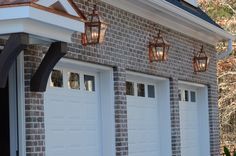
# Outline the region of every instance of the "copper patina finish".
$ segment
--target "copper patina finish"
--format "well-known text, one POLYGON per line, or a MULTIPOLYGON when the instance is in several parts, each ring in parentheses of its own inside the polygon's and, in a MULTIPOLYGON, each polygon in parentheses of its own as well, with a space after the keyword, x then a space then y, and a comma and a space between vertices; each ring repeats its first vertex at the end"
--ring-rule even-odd
POLYGON ((36 8, 42 10, 52 13, 69 18, 76 20, 83 21, 83 22, 86 21, 86 18, 82 11, 79 9, 73 1, 74 0, 68 0, 68 2, 72 5, 73 9, 77 12, 78 16, 74 16, 67 13, 68 12, 62 12, 64 11, 57 10, 51 7, 47 7, 40 5, 39 6, 36 2, 39 0, 0 0, 0 8, 15 7, 24 6, 28 6, 36 8))

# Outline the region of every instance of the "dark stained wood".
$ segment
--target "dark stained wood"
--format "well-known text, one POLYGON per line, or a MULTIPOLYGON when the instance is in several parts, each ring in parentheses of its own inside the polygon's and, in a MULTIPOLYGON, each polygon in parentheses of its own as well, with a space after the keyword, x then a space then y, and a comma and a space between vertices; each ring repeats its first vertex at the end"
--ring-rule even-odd
POLYGON ((31 91, 36 92, 45 92, 46 90, 48 79, 50 74, 54 67, 57 63, 67 52, 67 43, 61 42, 55 42, 53 43, 52 43, 49 49, 39 67, 33 76, 31 80, 31 91))
POLYGON ((18 34, 11 34, 8 40, 7 41, 5 46, 0 55, 0 88, 5 88, 7 82, 9 71, 12 65, 16 59, 17 57, 23 49, 25 49, 29 41, 28 36, 29 35, 24 33, 20 33, 18 34))

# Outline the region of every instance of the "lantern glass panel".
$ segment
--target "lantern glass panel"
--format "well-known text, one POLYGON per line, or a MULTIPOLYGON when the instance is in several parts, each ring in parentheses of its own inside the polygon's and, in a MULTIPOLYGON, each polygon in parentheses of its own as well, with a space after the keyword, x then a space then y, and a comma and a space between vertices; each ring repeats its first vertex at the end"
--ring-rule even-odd
POLYGON ((91 38, 92 34, 92 30, 90 26, 89 28, 89 25, 86 25, 85 33, 86 37, 86 41, 89 43, 91 43, 92 39, 91 38))
POLYGON ((99 38, 99 27, 93 26, 95 27, 90 28, 92 29, 92 35, 91 33, 92 36, 91 37, 92 43, 97 43, 99 38))
POLYGON ((155 46, 156 45, 151 45, 152 59, 155 60, 157 59, 157 50, 155 46))
POLYGON ((99 38, 99 27, 91 25, 88 24, 86 29, 86 33, 87 41, 88 43, 93 44, 97 43, 99 38))
POLYGON ((100 36, 99 41, 100 43, 104 42, 105 38, 106 31, 107 29, 107 25, 105 23, 101 23, 100 32, 100 36))
POLYGON ((199 70, 202 71, 206 71, 207 61, 206 59, 200 59, 199 61, 198 59, 199 70))
POLYGON ((164 47, 157 47, 157 56, 158 60, 163 60, 165 54, 164 49, 164 47))

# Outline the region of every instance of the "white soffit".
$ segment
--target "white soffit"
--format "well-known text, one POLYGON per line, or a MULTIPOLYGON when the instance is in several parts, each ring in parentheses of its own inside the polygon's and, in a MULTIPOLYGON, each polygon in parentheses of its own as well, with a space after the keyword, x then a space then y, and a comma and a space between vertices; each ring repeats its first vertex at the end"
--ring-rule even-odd
POLYGON ((139 16, 160 24, 171 29, 182 33, 186 35, 202 41, 210 44, 215 45, 218 41, 222 41, 230 39, 235 39, 235 37, 229 33, 191 14, 174 5, 169 3, 164 0, 109 0, 101 0, 109 4, 135 14, 139 16))
POLYGON ((14 6, 16 7, 1 8, 0 11, 0 22, 1 26, 0 33, 2 35, 14 33, 21 33, 19 32, 29 33, 31 36, 34 35, 39 39, 44 40, 60 41, 67 42, 71 43, 71 35, 75 32, 84 32, 84 24, 83 22, 76 19, 70 18, 42 10, 34 7, 28 6, 14 6))

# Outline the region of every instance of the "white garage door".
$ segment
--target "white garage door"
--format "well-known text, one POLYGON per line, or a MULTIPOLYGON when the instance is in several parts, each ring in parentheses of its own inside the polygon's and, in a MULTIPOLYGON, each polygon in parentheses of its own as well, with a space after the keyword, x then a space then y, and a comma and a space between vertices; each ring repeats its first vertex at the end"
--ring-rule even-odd
POLYGON ((100 114, 99 92, 98 85, 98 77, 96 73, 92 73, 81 71, 74 70, 63 68, 58 68, 53 71, 50 77, 48 86, 47 91, 45 94, 45 118, 46 140, 46 155, 49 156, 101 156, 101 128, 99 127, 101 123, 100 114))
POLYGON ((180 104, 180 113, 181 133, 181 146, 182 156, 188 156, 190 152, 192 156, 199 156, 199 129, 198 110, 198 104, 196 98, 197 91, 193 88, 182 88, 179 90, 180 104), (182 94, 182 98, 181 100, 181 96, 182 94))
POLYGON ((181 141, 181 156, 189 156, 190 152, 192 156, 206 156, 210 155, 209 151, 210 147, 209 136, 209 123, 208 112, 207 87, 202 85, 201 87, 194 86, 188 85, 180 85, 179 92, 180 125, 181 141))
POLYGON ((159 121, 157 97, 157 86, 155 81, 148 81, 144 79, 138 79, 140 80, 132 79, 128 79, 126 83, 126 87, 128 116, 128 130, 129 152, 129 156, 160 156, 160 147, 159 126, 159 121))

